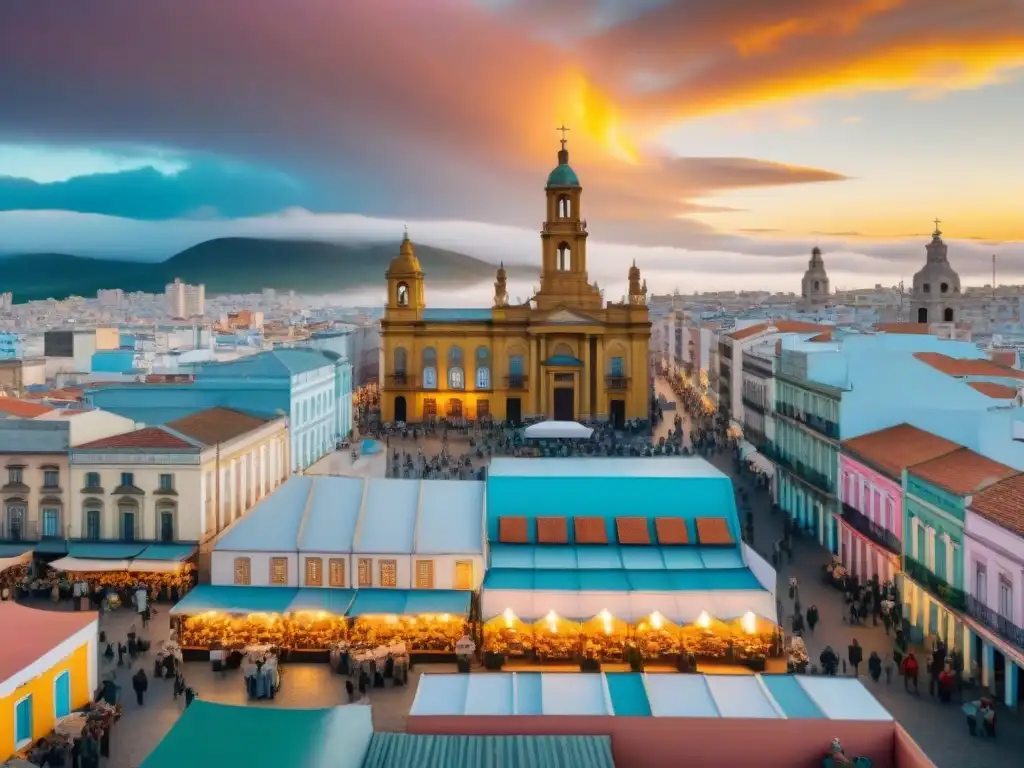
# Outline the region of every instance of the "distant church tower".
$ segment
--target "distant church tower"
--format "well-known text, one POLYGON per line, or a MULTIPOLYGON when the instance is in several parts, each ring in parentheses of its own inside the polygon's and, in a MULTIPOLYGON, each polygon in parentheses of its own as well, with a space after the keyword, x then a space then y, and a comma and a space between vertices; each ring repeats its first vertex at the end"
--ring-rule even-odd
POLYGON ((820 248, 816 247, 812 251, 811 259, 802 279, 802 289, 801 293, 805 309, 809 310, 823 308, 829 300, 830 288, 829 279, 826 272, 820 248))
POLYGON ((940 221, 936 219, 931 241, 926 246, 927 257, 925 266, 914 275, 911 302, 911 320, 919 323, 956 322, 959 318, 960 305, 962 297, 960 279, 957 273, 950 264, 947 257, 947 247, 942 238, 942 233, 939 228, 940 221))

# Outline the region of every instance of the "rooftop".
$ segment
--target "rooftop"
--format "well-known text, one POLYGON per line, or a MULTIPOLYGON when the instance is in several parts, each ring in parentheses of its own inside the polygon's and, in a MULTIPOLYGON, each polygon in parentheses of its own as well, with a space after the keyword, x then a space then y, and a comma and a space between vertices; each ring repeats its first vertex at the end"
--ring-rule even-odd
POLYGON ((957 496, 972 495, 993 484, 1017 474, 1016 470, 987 458, 967 448, 962 448, 936 458, 907 468, 909 473, 957 496))
POLYGON ((1024 474, 1017 474, 988 487, 973 496, 970 509, 982 517, 1020 536, 1024 536, 1024 474))
POLYGON ((269 420, 234 409, 223 407, 214 407, 165 423, 167 428, 208 446, 230 441, 266 425, 269 420))
POLYGON ((20 399, 8 397, 0 397, 0 418, 4 415, 11 417, 25 419, 31 419, 56 410, 51 406, 45 405, 20 399))
POLYGON ((423 321, 428 322, 479 322, 493 320, 493 311, 489 308, 426 308, 422 311, 423 321))
POLYGON ((75 447, 74 451, 91 450, 151 450, 181 452, 196 452, 202 449, 202 444, 197 441, 188 440, 161 427, 146 427, 134 431, 102 438, 81 444, 75 447))
POLYGON ((832 326, 792 320, 778 320, 752 325, 729 334, 729 337, 735 340, 742 340, 769 331, 774 328, 775 333, 819 333, 832 331, 832 326))
POLYGON ((311 476, 292 476, 272 493, 261 501, 222 535, 215 546, 216 551, 242 551, 287 552, 296 551, 300 528, 314 481, 311 476))
POLYGON ((571 673, 507 672, 484 675, 456 675, 425 672, 421 677, 409 716, 533 716, 542 715, 752 719, 764 720, 801 719, 890 722, 894 719, 857 678, 774 675, 666 675, 638 673, 611 673, 593 674, 571 673))
POLYGON ((843 451, 849 453, 856 459, 865 461, 890 478, 898 481, 902 481, 902 473, 905 468, 933 459, 962 448, 959 444, 937 436, 908 424, 900 424, 888 428, 843 441, 841 445, 843 451))
POLYGON ((925 323, 897 322, 889 323, 876 323, 874 326, 875 330, 886 333, 908 335, 931 335, 931 328, 929 324, 925 323))
POLYGON ((285 348, 265 352, 231 361, 224 362, 206 363, 201 366, 200 371, 201 376, 216 376, 220 375, 269 378, 295 375, 327 367, 334 367, 334 363, 318 351, 304 348, 285 348))
POLYGON ((496 457, 491 462, 487 477, 542 477, 565 478, 605 477, 628 478, 727 478, 724 474, 703 458, 691 457, 622 458, 618 457, 588 458, 522 458, 496 457))
POLYGON ((982 394, 994 399, 1014 399, 1018 393, 1015 388, 993 382, 983 381, 977 381, 966 384, 982 394))
POLYGON ((972 359, 963 359, 953 358, 937 352, 918 352, 913 355, 915 359, 928 365, 945 374, 956 377, 973 376, 1024 380, 1024 372, 998 364, 984 358, 972 359))
MULTIPOLYGON (((34 664, 63 643, 89 627, 96 625, 98 615, 94 612, 66 612, 32 609, 10 601, 0 603, 0 647, 4 648, 0 656, 0 697, 9 696, 17 688, 41 673, 32 669, 34 664)), ((83 638, 81 645, 85 644, 89 638, 83 638)))

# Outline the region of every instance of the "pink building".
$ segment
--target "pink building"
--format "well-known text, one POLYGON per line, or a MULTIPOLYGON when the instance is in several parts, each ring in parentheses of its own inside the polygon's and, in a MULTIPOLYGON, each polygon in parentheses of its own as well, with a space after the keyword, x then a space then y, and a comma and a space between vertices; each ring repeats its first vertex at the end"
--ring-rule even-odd
POLYGON ((933 459, 959 449, 959 445, 907 424, 894 426, 841 442, 839 464, 841 512, 838 517, 839 555, 848 571, 863 580, 876 577, 881 581, 892 580, 895 573, 899 570, 903 536, 903 500, 902 481, 903 469, 933 459))

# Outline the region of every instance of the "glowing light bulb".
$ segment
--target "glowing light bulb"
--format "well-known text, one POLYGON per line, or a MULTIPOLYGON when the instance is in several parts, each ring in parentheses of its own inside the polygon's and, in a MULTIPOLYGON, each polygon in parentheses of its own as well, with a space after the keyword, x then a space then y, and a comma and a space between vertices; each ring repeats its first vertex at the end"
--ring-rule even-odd
POLYGON ((397 615, 388 615, 384 617, 387 624, 396 624, 398 620, 397 615))
POLYGON ((741 622, 742 629, 748 634, 754 634, 756 631, 756 617, 752 611, 747 611, 743 616, 741 622))
POLYGON ((557 617, 556 613, 551 609, 545 617, 550 632, 555 633, 557 632, 557 617))
POLYGON ((612 615, 605 609, 603 609, 598 615, 602 623, 605 635, 610 635, 612 631, 612 615))
POLYGON ((448 623, 450 620, 450 614, 447 613, 443 613, 441 617, 441 621, 444 623, 448 623))
POLYGON ((663 617, 659 612, 655 611, 649 618, 651 625, 653 629, 658 630, 662 629, 663 625, 663 617))
POLYGON ((504 621, 506 629, 511 629, 515 626, 516 617, 511 608, 506 608, 503 614, 504 621))
POLYGON ((703 629, 708 629, 711 625, 711 619, 707 611, 702 611, 698 617, 696 622, 699 627, 703 629))

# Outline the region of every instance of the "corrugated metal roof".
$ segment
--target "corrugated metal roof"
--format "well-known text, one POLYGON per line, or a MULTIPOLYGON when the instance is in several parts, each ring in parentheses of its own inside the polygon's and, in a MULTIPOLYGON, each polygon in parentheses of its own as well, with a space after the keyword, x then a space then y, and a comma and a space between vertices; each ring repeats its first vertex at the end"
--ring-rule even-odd
POLYGON ((502 768, 509 766, 529 766, 533 768, 614 768, 610 736, 469 736, 427 735, 379 732, 374 734, 362 768, 389 768, 400 765, 404 768, 502 768))
POLYGON ((441 480, 423 480, 421 499, 414 551, 418 554, 482 554, 484 543, 484 495, 485 483, 481 481, 466 481, 457 483, 441 480))

